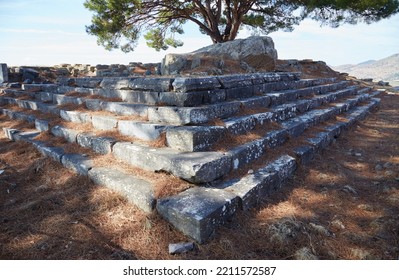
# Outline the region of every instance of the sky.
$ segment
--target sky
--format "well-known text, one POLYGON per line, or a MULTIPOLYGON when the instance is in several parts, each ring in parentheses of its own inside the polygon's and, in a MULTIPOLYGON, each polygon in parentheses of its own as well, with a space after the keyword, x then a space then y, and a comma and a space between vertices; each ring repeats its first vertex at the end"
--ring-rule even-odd
MULTIPOLYGON (((142 38, 134 52, 124 53, 118 50, 107 51, 96 43, 96 37, 86 34, 85 26, 90 25, 92 13, 83 7, 84 0, 0 0, 0 63, 6 63, 10 66, 50 66, 65 63, 73 64, 78 63, 95 65, 100 64, 127 64, 131 62, 155 63, 160 62, 167 53, 186 53, 211 44, 209 37, 200 33, 194 25, 185 25, 185 34, 177 38, 184 42, 184 46, 176 49, 172 48, 159 52, 147 47, 145 42, 142 38)), ((399 14, 390 18, 371 24, 344 25, 338 28, 320 27, 320 23, 310 20, 305 20, 291 32, 276 32, 268 35, 273 39, 280 59, 305 59, 322 60, 333 66, 345 64, 354 64, 373 59, 381 59, 399 52, 399 14)), ((248 31, 244 30, 239 34, 239 38, 244 38, 251 35, 248 31)))

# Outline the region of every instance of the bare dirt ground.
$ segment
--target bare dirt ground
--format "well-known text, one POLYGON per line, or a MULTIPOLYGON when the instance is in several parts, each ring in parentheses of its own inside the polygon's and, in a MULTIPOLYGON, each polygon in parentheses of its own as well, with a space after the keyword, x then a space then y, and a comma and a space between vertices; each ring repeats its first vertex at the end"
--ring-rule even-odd
MULTIPOLYGON (((93 185, 89 180, 65 169, 61 165, 43 157, 29 144, 10 142, 1 133, 0 140, 0 259, 313 259, 399 259, 399 95, 381 94, 382 102, 379 110, 374 112, 350 131, 346 131, 308 166, 299 168, 294 177, 278 192, 267 198, 261 206, 254 210, 240 213, 232 222, 218 230, 212 240, 204 245, 198 245, 195 251, 180 255, 168 255, 168 244, 188 241, 188 239, 155 214, 146 215, 117 194, 107 189, 93 185)), ((22 126, 18 123, 0 115, 0 127, 22 126)))

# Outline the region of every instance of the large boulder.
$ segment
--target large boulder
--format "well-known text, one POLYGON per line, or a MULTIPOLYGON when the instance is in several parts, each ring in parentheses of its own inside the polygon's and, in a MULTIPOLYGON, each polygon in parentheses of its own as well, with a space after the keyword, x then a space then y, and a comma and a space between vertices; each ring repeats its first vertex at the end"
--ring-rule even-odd
POLYGON ((274 46, 274 42, 270 37, 264 36, 253 36, 245 39, 237 39, 233 41, 211 45, 187 54, 170 54, 166 55, 162 62, 161 70, 163 75, 186 74, 217 74, 240 73, 260 71, 274 71, 277 58, 277 52, 274 46))

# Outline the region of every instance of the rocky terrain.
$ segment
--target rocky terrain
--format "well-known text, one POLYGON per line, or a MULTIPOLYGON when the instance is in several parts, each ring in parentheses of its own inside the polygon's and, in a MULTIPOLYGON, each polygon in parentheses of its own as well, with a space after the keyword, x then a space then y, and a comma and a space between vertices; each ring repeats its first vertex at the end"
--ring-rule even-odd
POLYGON ((395 86, 399 86, 399 53, 380 60, 371 60, 360 63, 355 65, 351 64, 337 66, 331 67, 335 70, 340 72, 344 72, 361 79, 367 78, 371 78, 377 81, 383 80, 384 81, 390 82, 390 84, 395 86))

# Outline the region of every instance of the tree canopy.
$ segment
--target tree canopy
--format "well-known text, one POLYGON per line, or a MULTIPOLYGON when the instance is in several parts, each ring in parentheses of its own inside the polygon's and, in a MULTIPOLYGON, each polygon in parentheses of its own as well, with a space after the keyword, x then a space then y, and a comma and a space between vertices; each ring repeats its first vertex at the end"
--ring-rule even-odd
POLYGON ((149 46, 157 50, 166 49, 170 46, 175 47, 183 45, 181 41, 175 38, 175 35, 184 33, 183 26, 186 22, 192 22, 196 24, 201 32, 209 36, 214 44, 234 40, 241 29, 246 27, 260 34, 265 35, 278 30, 292 31, 294 26, 306 18, 314 19, 322 24, 337 27, 344 23, 355 24, 359 22, 373 23, 399 12, 399 0, 266 0, 262 1, 212 0, 196 0, 192 1, 178 0, 160 0, 156 1, 138 0, 86 0, 84 6, 94 13, 91 25, 85 27, 89 34, 97 36, 98 44, 102 45, 108 50, 119 48, 125 52, 133 51, 141 34, 146 39, 149 46))

